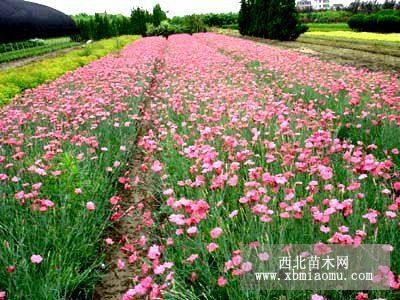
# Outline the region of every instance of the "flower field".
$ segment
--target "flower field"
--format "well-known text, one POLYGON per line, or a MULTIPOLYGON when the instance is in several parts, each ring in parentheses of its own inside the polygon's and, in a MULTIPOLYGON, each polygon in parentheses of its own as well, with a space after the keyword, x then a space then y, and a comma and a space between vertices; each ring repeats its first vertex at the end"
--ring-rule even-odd
POLYGON ((325 62, 299 54, 247 40, 210 33, 192 35, 174 35, 166 39, 156 37, 140 39, 128 46, 118 55, 108 56, 64 76, 54 82, 29 91, 0 112, 0 183, 2 204, 0 208, 0 289, 11 299, 88 299, 101 274, 107 248, 119 249, 120 257, 108 265, 117 274, 129 270, 129 280, 123 293, 114 299, 281 299, 398 299, 400 286, 399 234, 400 180, 400 84, 396 74, 370 71, 325 62), (319 243, 356 245, 365 244, 388 244, 387 251, 391 251, 390 291, 246 291, 240 288, 240 277, 250 269, 241 256, 241 248, 268 244, 314 244, 319 243), (112 236, 105 229, 133 219, 138 221, 127 232, 112 236), (153 198, 132 203, 131 195, 140 190, 151 191, 153 198), (141 163, 132 169, 132 158, 141 155, 141 163))

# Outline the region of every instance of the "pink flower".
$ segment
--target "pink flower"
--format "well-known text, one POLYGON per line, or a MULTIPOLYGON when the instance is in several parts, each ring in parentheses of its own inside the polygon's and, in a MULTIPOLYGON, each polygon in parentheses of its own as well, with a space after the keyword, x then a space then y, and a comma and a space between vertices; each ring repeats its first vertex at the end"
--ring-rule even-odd
POLYGON ((154 245, 150 247, 148 251, 147 257, 152 260, 158 259, 161 255, 159 247, 160 246, 154 245))
POLYGON ((395 249, 394 248, 392 245, 384 244, 386 245, 382 245, 382 249, 386 252, 391 252, 395 249))
POLYGON ((276 175, 275 177, 275 181, 277 184, 284 185, 287 181, 287 180, 284 176, 280 174, 281 175, 276 175))
POLYGON ((355 299, 358 300, 367 300, 368 298, 368 294, 366 293, 360 292, 356 295, 355 299))
POLYGON ((136 294, 136 291, 134 289, 130 289, 123 295, 122 300, 133 300, 136 294))
POLYGON ((232 211, 229 215, 230 218, 233 218, 238 215, 238 210, 233 210, 235 211, 232 211))
POLYGON ((324 233, 326 233, 330 232, 330 228, 326 226, 322 225, 320 227, 320 231, 324 233))
POLYGON ((315 254, 319 256, 322 255, 330 253, 332 251, 330 247, 327 245, 323 243, 319 242, 314 245, 314 250, 315 254))
POLYGON ((241 270, 246 273, 251 271, 253 267, 252 263, 250 262, 244 262, 241 267, 241 270))
POLYGON ((119 271, 120 270, 124 269, 125 265, 125 262, 123 260, 119 259, 118 260, 118 265, 117 263, 118 267, 119 271))
POLYGON ((196 260, 198 259, 199 255, 197 254, 191 254, 187 260, 188 262, 192 263, 196 260))
POLYGON ((325 298, 324 297, 317 294, 313 294, 311 297, 311 300, 325 300, 325 298))
POLYGON ((190 235, 195 235, 197 232, 198 231, 196 226, 191 226, 193 227, 189 227, 187 230, 187 233, 190 235))
POLYGON ((90 201, 86 203, 86 206, 87 210, 91 211, 95 210, 95 204, 92 202, 90 201))
POLYGON ((213 239, 217 239, 222 233, 222 229, 218 227, 215 228, 210 231, 210 234, 213 239))
POLYGON ((155 161, 154 162, 151 168, 155 173, 160 173, 162 171, 163 167, 164 166, 160 163, 161 162, 157 160, 155 161))
POLYGON ((4 291, 0 291, 0 300, 5 300, 6 298, 6 292, 4 291))
POLYGON ((239 176, 235 175, 233 176, 228 180, 228 184, 233 187, 234 186, 236 186, 238 182, 238 177, 239 176))
POLYGON ((30 259, 32 263, 36 264, 40 264, 42 262, 43 258, 39 255, 33 254, 30 259))
POLYGON ((260 254, 259 252, 258 257, 260 261, 265 261, 269 260, 269 254, 265 252, 261 253, 260 254))
POLYGON ((209 253, 210 251, 210 253, 214 251, 218 248, 218 245, 215 243, 211 243, 206 246, 206 247, 209 253))
POLYGON ((226 279, 223 277, 219 277, 217 282, 218 286, 222 287, 226 285, 227 283, 227 279, 226 279))
POLYGON ((109 204, 116 205, 117 205, 120 200, 121 202, 121 198, 117 196, 112 196, 114 197, 111 197, 109 201, 111 203, 109 204))

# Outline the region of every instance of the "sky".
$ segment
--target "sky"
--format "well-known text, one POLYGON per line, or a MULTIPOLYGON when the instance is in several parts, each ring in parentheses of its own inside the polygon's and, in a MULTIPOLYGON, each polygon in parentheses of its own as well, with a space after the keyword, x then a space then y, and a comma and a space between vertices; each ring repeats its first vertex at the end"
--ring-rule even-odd
POLYGON ((130 15, 131 8, 139 6, 150 11, 155 4, 159 3, 164 11, 166 11, 169 17, 186 15, 196 13, 207 13, 212 12, 216 13, 225 12, 238 12, 240 8, 240 0, 29 0, 29 1, 46 5, 56 9, 66 14, 73 15, 81 13, 93 14, 97 12, 102 12, 106 11, 111 14, 117 14, 130 15))

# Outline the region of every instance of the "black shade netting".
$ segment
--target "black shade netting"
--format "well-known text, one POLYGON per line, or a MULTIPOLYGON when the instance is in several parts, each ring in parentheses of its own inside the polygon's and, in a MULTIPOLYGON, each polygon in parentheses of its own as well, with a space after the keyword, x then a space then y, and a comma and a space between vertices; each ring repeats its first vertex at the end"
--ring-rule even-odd
POLYGON ((21 0, 0 0, 0 43, 17 41, 35 38, 46 38, 66 36, 77 34, 78 30, 75 23, 72 18, 54 9, 44 5, 21 0))

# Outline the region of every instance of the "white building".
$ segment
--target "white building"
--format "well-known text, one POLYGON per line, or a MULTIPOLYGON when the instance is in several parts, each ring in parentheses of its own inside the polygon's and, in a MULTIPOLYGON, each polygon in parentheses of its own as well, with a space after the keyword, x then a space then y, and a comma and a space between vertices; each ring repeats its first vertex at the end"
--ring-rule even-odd
POLYGON ((311 8, 314 10, 330 9, 331 8, 330 4, 330 0, 297 0, 296 3, 297 7, 301 10, 306 10, 311 8))

